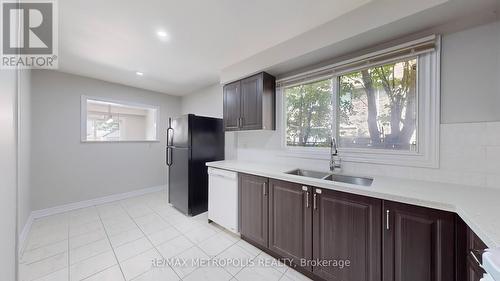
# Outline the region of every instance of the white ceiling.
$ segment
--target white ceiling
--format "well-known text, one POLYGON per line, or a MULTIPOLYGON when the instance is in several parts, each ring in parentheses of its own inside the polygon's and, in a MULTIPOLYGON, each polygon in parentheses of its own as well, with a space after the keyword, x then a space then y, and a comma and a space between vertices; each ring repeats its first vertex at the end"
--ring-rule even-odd
POLYGON ((182 0, 59 0, 59 48, 60 56, 59 66, 62 71, 175 95, 183 95, 218 81, 221 70, 260 52, 332 20, 366 4, 372 0, 182 0), (167 42, 162 42, 155 33, 160 30, 166 31, 170 38, 167 42), (135 71, 143 72, 145 76, 136 76, 135 71))

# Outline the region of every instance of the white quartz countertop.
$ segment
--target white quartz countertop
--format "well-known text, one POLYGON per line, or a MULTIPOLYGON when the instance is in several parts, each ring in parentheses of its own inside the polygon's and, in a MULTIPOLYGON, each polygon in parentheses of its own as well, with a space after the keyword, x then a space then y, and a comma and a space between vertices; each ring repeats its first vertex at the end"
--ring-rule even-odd
POLYGON ((298 168, 294 166, 250 162, 233 160, 207 162, 207 166, 221 169, 267 177, 311 186, 340 191, 404 203, 443 210, 457 213, 478 236, 491 248, 500 247, 500 189, 495 189, 416 180, 411 180, 380 176, 375 176, 372 185, 368 187, 291 175, 284 173, 298 168))

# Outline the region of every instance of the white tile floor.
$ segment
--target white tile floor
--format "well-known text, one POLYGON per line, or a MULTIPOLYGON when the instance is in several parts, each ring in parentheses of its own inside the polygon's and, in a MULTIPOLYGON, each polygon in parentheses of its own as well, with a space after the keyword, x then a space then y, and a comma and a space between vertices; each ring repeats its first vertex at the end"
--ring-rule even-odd
POLYGON ((109 281, 125 281, 209 280, 236 280, 245 281, 262 280, 310 280, 301 274, 283 265, 278 265, 273 258, 237 237, 224 231, 212 224, 208 224, 206 213, 192 218, 185 216, 166 204, 166 193, 160 192, 47 217, 36 220, 29 234, 26 248, 19 261, 20 281, 60 281, 64 280, 109 281), (153 266, 153 259, 161 260, 170 258, 185 259, 189 264, 171 264, 163 266, 153 266), (198 265, 189 262, 194 258, 199 258, 205 261, 214 258, 220 264, 198 265), (233 258, 243 264, 221 264, 233 258), (258 262, 265 259, 270 266, 264 266, 258 262), (256 262, 252 265, 247 263, 252 260, 256 262))

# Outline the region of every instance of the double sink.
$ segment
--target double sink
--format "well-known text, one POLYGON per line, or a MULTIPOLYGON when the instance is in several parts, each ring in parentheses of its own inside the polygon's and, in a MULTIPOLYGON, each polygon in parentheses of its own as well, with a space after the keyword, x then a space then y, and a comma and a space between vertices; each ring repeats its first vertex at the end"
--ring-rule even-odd
POLYGON ((363 186, 371 186, 373 179, 371 178, 360 177, 336 174, 307 170, 300 169, 296 169, 285 173, 287 174, 300 176, 313 178, 325 180, 334 182, 338 182, 351 184, 363 186))

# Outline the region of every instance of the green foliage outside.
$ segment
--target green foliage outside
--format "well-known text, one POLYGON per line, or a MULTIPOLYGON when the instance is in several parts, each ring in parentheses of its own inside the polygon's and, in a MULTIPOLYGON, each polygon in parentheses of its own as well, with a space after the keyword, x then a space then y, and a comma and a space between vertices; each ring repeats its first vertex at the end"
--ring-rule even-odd
MULTIPOLYGON (((416 59, 409 60, 366 69, 350 73, 339 77, 340 89, 338 104, 339 108, 338 115, 341 126, 355 126, 366 136, 371 146, 376 148, 409 149, 410 143, 416 129, 416 93, 417 63, 416 59), (366 116, 364 120, 352 120, 361 111, 366 116), (380 91, 384 93, 385 101, 377 100, 380 95, 380 91)), ((328 79, 291 87, 285 89, 287 113, 287 146, 329 146, 330 142, 332 116, 333 112, 331 100, 332 94, 332 79, 328 79)))
POLYGON ((291 87, 285 89, 286 100, 287 104, 287 145, 292 146, 328 146, 331 133, 332 107, 331 104, 332 83, 331 79, 291 87))
POLYGON ((344 125, 352 125, 352 116, 356 115, 358 109, 352 105, 355 100, 364 102, 367 112, 366 124, 368 131, 371 145, 375 147, 384 148, 409 149, 410 141, 416 130, 416 88, 417 68, 416 59, 406 61, 393 63, 354 72, 340 77, 340 122, 344 125), (383 92, 388 99, 385 103, 377 99, 377 92, 383 92), (377 108, 378 105, 385 108, 377 108), (343 98, 348 95, 350 98, 343 98), (384 132, 383 128, 387 128, 384 132))

